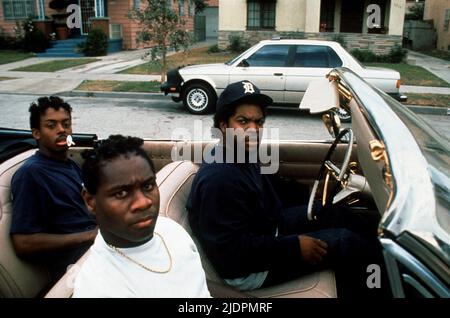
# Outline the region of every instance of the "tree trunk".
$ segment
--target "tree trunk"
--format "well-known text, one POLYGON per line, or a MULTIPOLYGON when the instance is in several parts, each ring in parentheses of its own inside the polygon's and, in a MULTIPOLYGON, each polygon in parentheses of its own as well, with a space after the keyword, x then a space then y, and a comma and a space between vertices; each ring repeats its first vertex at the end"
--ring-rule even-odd
POLYGON ((163 49, 162 54, 162 62, 161 79, 161 83, 165 82, 166 72, 167 72, 166 59, 166 49, 163 49))

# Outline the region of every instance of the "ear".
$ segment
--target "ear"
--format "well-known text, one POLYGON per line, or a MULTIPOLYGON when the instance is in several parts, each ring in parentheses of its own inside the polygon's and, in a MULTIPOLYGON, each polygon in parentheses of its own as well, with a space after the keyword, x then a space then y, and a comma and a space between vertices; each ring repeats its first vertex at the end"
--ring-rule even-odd
POLYGON ((84 201, 89 211, 94 215, 96 215, 96 204, 94 196, 89 193, 86 189, 87 188, 83 188, 81 193, 84 201))
POLYGON ((222 121, 221 123, 220 121, 219 127, 223 134, 225 135, 226 131, 226 129, 228 126, 226 122, 222 121))
POLYGON ((35 140, 39 141, 41 137, 40 131, 39 129, 33 128, 32 131, 32 135, 35 140))

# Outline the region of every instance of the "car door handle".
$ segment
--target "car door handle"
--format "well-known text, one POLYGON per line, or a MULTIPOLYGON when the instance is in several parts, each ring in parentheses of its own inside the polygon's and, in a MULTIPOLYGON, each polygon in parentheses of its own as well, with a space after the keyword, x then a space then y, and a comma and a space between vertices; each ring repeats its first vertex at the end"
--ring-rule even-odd
POLYGON ((282 73, 275 73, 272 75, 277 76, 281 76, 284 74, 282 73))

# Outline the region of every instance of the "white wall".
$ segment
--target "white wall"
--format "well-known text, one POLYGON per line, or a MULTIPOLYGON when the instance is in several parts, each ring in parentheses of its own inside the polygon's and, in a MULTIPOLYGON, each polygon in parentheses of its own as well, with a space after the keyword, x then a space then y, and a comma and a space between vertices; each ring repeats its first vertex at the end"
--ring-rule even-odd
POLYGON ((246 29, 247 9, 247 4, 246 0, 219 0, 219 30, 234 31, 242 31, 246 29))

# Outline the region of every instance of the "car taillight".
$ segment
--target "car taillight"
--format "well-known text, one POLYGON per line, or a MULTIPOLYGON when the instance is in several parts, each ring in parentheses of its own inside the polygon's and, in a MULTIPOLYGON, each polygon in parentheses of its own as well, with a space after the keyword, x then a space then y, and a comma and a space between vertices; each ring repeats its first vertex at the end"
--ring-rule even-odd
POLYGON ((399 78, 396 83, 396 88, 399 89, 400 89, 401 84, 401 80, 399 78))

